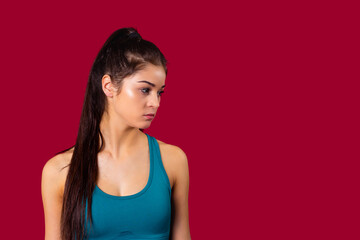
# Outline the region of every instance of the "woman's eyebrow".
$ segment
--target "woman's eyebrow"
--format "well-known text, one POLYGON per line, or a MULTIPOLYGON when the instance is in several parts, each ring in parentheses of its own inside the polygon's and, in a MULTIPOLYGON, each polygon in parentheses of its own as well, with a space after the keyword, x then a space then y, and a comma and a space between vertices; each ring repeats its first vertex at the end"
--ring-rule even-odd
MULTIPOLYGON (((152 83, 144 80, 140 81, 137 82, 144 82, 154 87, 155 87, 155 84, 152 83)), ((160 88, 164 88, 166 86, 164 85, 160 88)))

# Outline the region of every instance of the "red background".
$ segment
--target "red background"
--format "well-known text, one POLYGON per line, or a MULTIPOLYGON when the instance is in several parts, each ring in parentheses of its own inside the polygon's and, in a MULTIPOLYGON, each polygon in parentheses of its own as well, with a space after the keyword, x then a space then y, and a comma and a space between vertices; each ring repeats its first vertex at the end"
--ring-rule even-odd
POLYGON ((189 209, 191 239, 359 239, 359 21, 358 6, 347 1, 251 1, 241 2, 224 0, 219 2, 199 1, 101 1, 97 3, 70 1, 53 2, 49 1, 1 3, 1 92, 2 158, 1 191, 2 221, 1 239, 44 239, 44 216, 41 195, 41 173, 43 165, 57 152, 73 145, 75 141, 89 72, 97 53, 109 35, 118 28, 131 26, 137 28, 142 37, 155 43, 169 61, 165 92, 156 118, 146 132, 158 139, 182 148, 188 156, 190 176, 189 209))

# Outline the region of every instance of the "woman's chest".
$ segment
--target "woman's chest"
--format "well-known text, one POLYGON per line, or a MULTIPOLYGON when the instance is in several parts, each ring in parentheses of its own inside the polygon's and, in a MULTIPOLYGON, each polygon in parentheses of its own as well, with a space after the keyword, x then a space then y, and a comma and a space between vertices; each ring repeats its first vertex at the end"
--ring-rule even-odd
POLYGON ((125 197, 109 196, 96 187, 93 193, 91 209, 92 219, 92 226, 88 222, 87 229, 89 239, 97 239, 100 237, 108 237, 111 239, 118 237, 127 237, 133 239, 151 238, 160 239, 168 237, 170 232, 171 212, 171 197, 169 192, 157 185, 153 185, 153 187, 147 189, 137 194, 125 197))
MULTIPOLYGON (((141 191, 148 183, 151 171, 151 164, 148 152, 143 154, 139 154, 131 158, 126 159, 121 162, 115 161, 106 155, 98 156, 98 173, 97 186, 105 192, 111 195, 118 196, 127 196, 135 194, 141 191)), ((161 156, 157 156, 158 159, 153 159, 154 162, 157 161, 162 165, 168 178, 171 188, 174 186, 174 177, 175 179, 172 161, 172 155, 168 148, 165 147, 160 144, 160 150, 161 156)))

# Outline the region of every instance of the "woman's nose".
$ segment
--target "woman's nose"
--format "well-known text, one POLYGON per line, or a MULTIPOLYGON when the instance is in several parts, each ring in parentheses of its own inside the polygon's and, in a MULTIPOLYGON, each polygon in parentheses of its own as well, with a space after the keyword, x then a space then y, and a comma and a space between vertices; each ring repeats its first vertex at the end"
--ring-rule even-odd
POLYGON ((160 105, 160 96, 156 94, 153 94, 150 99, 150 103, 149 103, 151 107, 158 108, 160 105))

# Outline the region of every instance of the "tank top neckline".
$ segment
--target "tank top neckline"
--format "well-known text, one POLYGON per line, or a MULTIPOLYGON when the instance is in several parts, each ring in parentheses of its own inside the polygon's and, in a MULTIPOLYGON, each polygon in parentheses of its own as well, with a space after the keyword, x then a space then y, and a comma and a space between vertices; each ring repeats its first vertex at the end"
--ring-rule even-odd
POLYGON ((149 173, 148 180, 146 185, 141 191, 131 195, 119 196, 109 194, 105 192, 98 187, 97 183, 95 184, 95 188, 94 192, 99 192, 102 196, 113 199, 118 200, 124 200, 131 199, 139 197, 145 193, 149 188, 152 182, 154 169, 154 152, 153 145, 151 140, 151 136, 146 133, 145 133, 147 137, 148 143, 149 154, 150 164, 150 168, 149 173))

